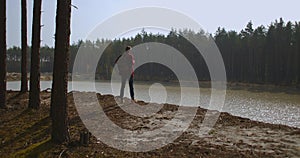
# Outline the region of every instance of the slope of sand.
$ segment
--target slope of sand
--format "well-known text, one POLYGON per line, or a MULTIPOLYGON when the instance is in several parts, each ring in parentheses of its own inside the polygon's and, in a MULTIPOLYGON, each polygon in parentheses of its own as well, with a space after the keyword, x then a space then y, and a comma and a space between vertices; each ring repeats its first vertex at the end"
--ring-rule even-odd
MULTIPOLYGON (((79 140, 79 132, 85 128, 75 108, 73 98, 73 92, 68 95, 69 109, 70 135, 71 141, 63 145, 58 145, 52 144, 50 140, 51 122, 49 115, 50 93, 44 92, 41 93, 42 106, 39 110, 26 110, 28 99, 28 94, 18 94, 18 92, 8 92, 8 109, 0 109, 0 157, 17 157, 24 156, 33 157, 38 155, 42 157, 75 157, 300 157, 300 129, 281 125, 275 125, 253 121, 243 118, 233 116, 227 113, 222 113, 212 130, 204 135, 199 134, 200 125, 207 111, 198 107, 196 116, 188 129, 178 138, 173 142, 161 148, 152 151, 139 153, 122 151, 110 147, 94 137, 92 137, 88 146, 81 146, 79 140)), ((143 118, 130 115, 121 109, 116 103, 112 95, 104 95, 96 94, 106 114, 112 121, 120 127, 130 130, 140 132, 144 132, 162 127, 166 121, 173 119, 179 108, 175 105, 165 104, 161 110, 154 115, 143 118)), ((95 95, 95 93, 80 93, 74 92, 85 98, 95 95)), ((138 103, 142 108, 146 103, 140 101, 138 103)), ((130 104, 129 100, 126 100, 124 104, 130 104)), ((90 103, 87 102, 86 106, 88 110, 90 103)), ((149 105, 157 106, 157 104, 150 103, 149 105)), ((167 133, 162 133, 162 136, 167 136, 167 133)))

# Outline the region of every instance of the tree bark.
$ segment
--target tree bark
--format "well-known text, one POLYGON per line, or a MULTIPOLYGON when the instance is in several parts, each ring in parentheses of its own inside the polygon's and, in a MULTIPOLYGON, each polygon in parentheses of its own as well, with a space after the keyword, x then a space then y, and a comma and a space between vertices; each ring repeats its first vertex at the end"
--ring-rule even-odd
POLYGON ((57 0, 56 26, 55 43, 54 61, 53 76, 52 90, 51 99, 51 106, 52 128, 52 141, 55 143, 61 143, 69 141, 68 126, 67 100, 68 71, 69 62, 70 46, 70 29, 71 7, 71 0, 57 0))
POLYGON ((0 108, 5 108, 6 106, 6 0, 0 0, 0 108))
POLYGON ((41 21, 41 6, 42 0, 34 0, 33 15, 32 37, 32 43, 31 60, 30 79, 30 84, 29 103, 29 108, 39 109, 40 105, 40 41, 41 21))
POLYGON ((26 1, 28 0, 21 0, 21 26, 21 38, 22 52, 21 69, 21 92, 27 92, 28 90, 27 72, 27 5, 26 1))

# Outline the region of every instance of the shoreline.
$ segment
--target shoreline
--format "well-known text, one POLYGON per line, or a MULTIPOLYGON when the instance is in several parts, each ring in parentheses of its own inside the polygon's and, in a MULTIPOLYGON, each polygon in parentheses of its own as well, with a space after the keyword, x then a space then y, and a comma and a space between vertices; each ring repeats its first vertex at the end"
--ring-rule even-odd
MULTIPOLYGON (((70 123, 69 127, 70 131, 71 142, 63 145, 54 145, 49 142, 51 126, 51 121, 49 115, 50 101, 51 93, 47 92, 41 92, 41 108, 38 110, 27 110, 28 97, 28 93, 22 94, 15 91, 8 91, 8 101, 9 109, 0 109, 0 139, 1 141, 0 156, 5 156, 9 155, 13 157, 26 156, 36 156, 36 154, 42 157, 57 157, 62 150, 66 150, 66 155, 70 157, 109 157, 113 156, 118 157, 193 157, 300 157, 300 128, 291 127, 284 125, 279 125, 259 122, 244 118, 235 116, 222 112, 213 128, 208 134, 201 136, 199 134, 200 125, 204 118, 206 110, 202 108, 198 108, 194 119, 187 130, 173 142, 161 148, 147 152, 131 152, 121 151, 108 146, 92 135, 89 146, 81 146, 79 140, 79 134, 85 127, 78 115, 77 111, 74 105, 73 93, 78 93, 82 96, 88 98, 92 95, 97 95, 99 102, 107 115, 113 123, 123 128, 139 132, 145 132, 157 129, 162 127, 166 121, 172 120, 177 111, 178 105, 165 104, 161 110, 152 116, 143 118, 137 117, 130 115, 121 109, 116 103, 112 95, 103 95, 90 92, 72 92, 68 93, 68 112, 70 123), (44 150, 40 150, 44 147, 44 150)), ((148 104, 140 100, 138 103, 141 107, 148 104)), ((163 136, 168 136, 168 131, 160 133, 163 136)), ((86 109, 91 105, 87 103, 86 109)), ((158 104, 150 103, 154 106, 158 104)), ((93 121, 92 117, 91 119, 86 121, 93 121)))

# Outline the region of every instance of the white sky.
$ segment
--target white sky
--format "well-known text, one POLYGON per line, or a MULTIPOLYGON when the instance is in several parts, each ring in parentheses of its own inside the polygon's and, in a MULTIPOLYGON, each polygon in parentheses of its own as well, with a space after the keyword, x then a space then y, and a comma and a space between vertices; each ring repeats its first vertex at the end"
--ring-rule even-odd
MULTIPOLYGON (((100 23, 114 15, 123 11, 140 7, 145 7, 154 6, 172 9, 182 13, 197 21, 202 27, 206 31, 214 34, 218 27, 224 27, 229 30, 241 31, 251 19, 255 27, 262 25, 268 25, 281 17, 286 21, 300 21, 300 16, 299 12, 300 0, 287 0, 283 1, 269 0, 254 0, 250 1, 236 0, 157 0, 72 0, 72 4, 78 7, 78 9, 72 9, 72 25, 71 42, 76 41, 80 39, 84 39, 88 33, 100 23)), ((15 45, 20 46, 21 25, 20 10, 20 0, 7 0, 7 43, 8 47, 15 45)), ((46 45, 53 46, 54 42, 55 22, 56 0, 43 0, 42 26, 42 45, 46 45)), ((30 46, 31 40, 32 2, 34 0, 28 0, 28 6, 27 10, 28 14, 28 43, 30 46)))

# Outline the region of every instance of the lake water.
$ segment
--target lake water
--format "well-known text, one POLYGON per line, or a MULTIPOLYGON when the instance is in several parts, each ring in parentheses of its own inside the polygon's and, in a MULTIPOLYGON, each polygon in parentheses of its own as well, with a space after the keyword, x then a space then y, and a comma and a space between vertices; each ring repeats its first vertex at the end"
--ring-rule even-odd
MULTIPOLYGON (((276 124, 282 124, 300 128, 300 93, 290 94, 279 92, 256 91, 238 90, 227 90, 226 95, 225 103, 222 111, 231 113, 231 114, 247 118, 254 120, 276 124)), ((166 103, 177 104, 180 102, 181 94, 181 90, 179 87, 171 86, 163 86, 160 84, 155 84, 135 83, 135 89, 136 99, 148 102, 166 103)), ((119 90, 120 84, 116 83, 111 86, 111 82, 98 82, 94 83, 90 82, 73 82, 72 85, 70 81, 69 86, 69 91, 95 91, 104 94, 108 94, 119 95, 119 90)), ((197 101, 200 97, 200 107, 207 108, 210 102, 211 90, 210 88, 200 88, 200 96, 198 95, 199 90, 198 88, 188 87, 188 91, 185 92, 185 101, 184 105, 193 106, 198 106, 197 101)), ((20 90, 20 84, 19 80, 14 82, 7 82, 7 90, 20 90)), ((51 87, 52 81, 41 81, 41 90, 51 87)), ((128 83, 125 90, 125 96, 129 97, 128 83)))

